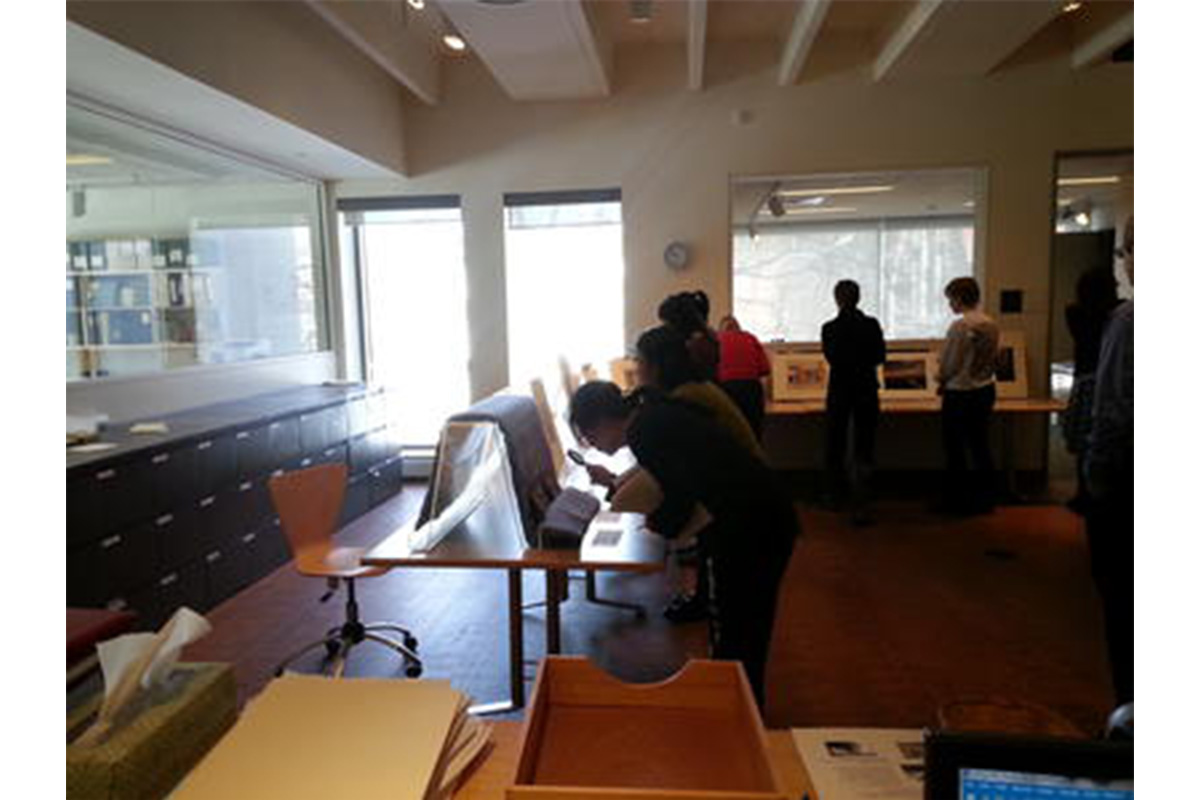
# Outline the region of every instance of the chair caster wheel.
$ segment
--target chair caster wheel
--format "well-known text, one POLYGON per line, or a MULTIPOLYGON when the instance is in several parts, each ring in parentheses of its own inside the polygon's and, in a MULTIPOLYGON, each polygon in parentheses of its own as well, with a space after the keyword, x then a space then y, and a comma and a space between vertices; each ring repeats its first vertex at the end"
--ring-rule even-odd
POLYGON ((418 647, 419 643, 417 638, 412 635, 406 635, 403 640, 404 645, 409 649, 415 651, 418 647))
POLYGON ((423 671, 423 667, 418 664, 410 664, 405 667, 405 675, 409 678, 419 678, 423 671))

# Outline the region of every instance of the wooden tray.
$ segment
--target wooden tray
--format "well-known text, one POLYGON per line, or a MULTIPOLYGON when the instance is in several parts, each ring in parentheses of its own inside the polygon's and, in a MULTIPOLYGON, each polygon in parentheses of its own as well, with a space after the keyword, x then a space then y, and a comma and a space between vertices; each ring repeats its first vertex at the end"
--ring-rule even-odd
POLYGON ((507 792, 507 800, 783 800, 784 794, 768 760, 765 731, 742 667, 735 662, 691 661, 678 674, 660 684, 624 684, 582 658, 547 657, 541 665, 522 731, 516 774, 507 792))

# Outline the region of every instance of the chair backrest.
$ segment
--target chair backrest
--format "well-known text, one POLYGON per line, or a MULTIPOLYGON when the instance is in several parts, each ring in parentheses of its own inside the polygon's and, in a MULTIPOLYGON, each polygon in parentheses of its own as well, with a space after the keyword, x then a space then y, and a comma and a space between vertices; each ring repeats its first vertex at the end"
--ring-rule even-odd
POLYGON ((283 530, 293 556, 298 559, 307 551, 325 550, 330 547, 337 525, 346 489, 347 471, 345 464, 325 464, 286 473, 270 478, 269 488, 273 504, 280 517, 283 530))

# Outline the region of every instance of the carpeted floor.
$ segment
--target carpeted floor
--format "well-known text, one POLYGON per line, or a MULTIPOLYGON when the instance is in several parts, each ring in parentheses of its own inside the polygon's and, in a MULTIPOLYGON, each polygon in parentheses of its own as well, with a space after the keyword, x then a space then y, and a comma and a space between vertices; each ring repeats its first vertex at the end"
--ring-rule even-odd
MULTIPOLYGON (((806 535, 785 577, 768 676, 768 725, 920 726, 935 723, 938 705, 949 700, 989 696, 1026 699, 1054 709, 1088 730, 1100 727, 1111 704, 1097 601, 1087 573, 1082 527, 1077 518, 1060 507, 1006 507, 987 517, 947 522, 913 506, 883 506, 877 526, 853 528, 829 512, 802 511, 806 535)), ((427 676, 447 678, 480 701, 500 700, 506 693, 505 579, 502 572, 469 570, 399 570, 361 584, 363 617, 400 619, 419 635, 427 676)), ((324 584, 298 576, 287 565, 209 613, 215 632, 189 650, 189 659, 233 661, 243 701, 262 688, 280 659, 336 622, 342 606, 316 602, 324 584)), ((581 583, 573 581, 573 598, 563 609, 563 651, 588 656, 623 679, 643 681, 666 678, 688 658, 704 656, 705 625, 671 626, 656 613, 669 594, 669 576, 609 576, 601 579, 601 594, 649 604, 652 618, 636 623, 628 613, 584 603, 581 583)), ((416 514, 424 487, 413 485, 341 534, 345 544, 368 544, 378 531, 402 524, 416 514)), ((389 651, 364 647, 352 654, 348 675, 399 675, 389 651)), ((535 660, 543 651, 541 611, 526 613, 526 657, 535 660)), ((526 601, 541 597, 541 574, 526 575, 526 601)), ((313 671, 321 665, 316 655, 297 665, 313 671)))

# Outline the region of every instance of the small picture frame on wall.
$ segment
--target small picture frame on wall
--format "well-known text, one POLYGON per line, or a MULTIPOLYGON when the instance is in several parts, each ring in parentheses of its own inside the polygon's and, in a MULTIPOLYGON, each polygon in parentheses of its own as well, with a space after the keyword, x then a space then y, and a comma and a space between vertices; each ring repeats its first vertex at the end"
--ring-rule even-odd
POLYGON ((829 366, 823 355, 819 353, 776 353, 772 355, 771 374, 772 399, 777 402, 816 400, 824 399, 828 388, 829 366))
POLYGON ((937 397, 936 371, 937 365, 937 357, 935 353, 925 350, 888 352, 880 369, 880 397, 888 399, 931 399, 937 397))
POLYGON ((1001 331, 997 354, 996 375, 996 397, 1003 399, 1018 399, 1028 397, 1027 351, 1024 333, 1020 331, 1001 331))
POLYGON ((625 357, 610 360, 610 370, 611 380, 624 392, 629 392, 638 386, 636 359, 625 357))

